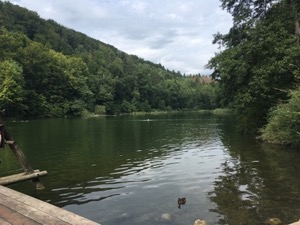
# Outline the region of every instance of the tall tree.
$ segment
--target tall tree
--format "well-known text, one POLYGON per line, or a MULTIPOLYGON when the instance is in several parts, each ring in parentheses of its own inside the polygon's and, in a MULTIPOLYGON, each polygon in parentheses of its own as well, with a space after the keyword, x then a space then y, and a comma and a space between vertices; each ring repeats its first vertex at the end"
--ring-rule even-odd
POLYGON ((295 85, 296 75, 299 68, 299 61, 300 51, 295 32, 295 14, 288 13, 291 9, 291 2, 284 0, 280 1, 242 0, 222 0, 222 6, 230 12, 233 16, 234 23, 229 33, 224 35, 218 34, 215 36, 214 43, 223 44, 226 48, 224 51, 218 54, 209 61, 208 67, 214 69, 213 77, 219 80, 221 88, 222 100, 222 104, 234 107, 238 112, 241 123, 243 129, 249 131, 255 131, 266 122, 266 116, 270 108, 277 104, 279 101, 287 98, 287 90, 291 88, 295 85))

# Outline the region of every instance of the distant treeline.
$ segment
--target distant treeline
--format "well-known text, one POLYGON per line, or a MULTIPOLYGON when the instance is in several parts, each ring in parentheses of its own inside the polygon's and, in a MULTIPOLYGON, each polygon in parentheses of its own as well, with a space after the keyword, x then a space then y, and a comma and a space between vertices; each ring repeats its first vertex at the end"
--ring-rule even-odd
POLYGON ((50 117, 79 116, 86 112, 101 114, 110 114, 127 113, 139 111, 195 109, 211 109, 217 107, 218 85, 212 82, 208 82, 199 75, 195 76, 183 76, 179 72, 169 71, 159 64, 155 64, 132 55, 127 54, 109 45, 89 37, 79 32, 64 27, 51 20, 41 19, 36 13, 10 3, 0 1, 0 114, 9 117, 50 117))

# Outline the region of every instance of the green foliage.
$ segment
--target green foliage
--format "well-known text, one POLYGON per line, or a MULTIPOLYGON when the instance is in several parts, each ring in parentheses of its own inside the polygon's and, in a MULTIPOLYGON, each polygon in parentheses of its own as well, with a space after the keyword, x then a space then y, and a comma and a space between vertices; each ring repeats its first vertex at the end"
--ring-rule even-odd
POLYGON ((124 113, 131 113, 137 111, 135 105, 131 103, 126 100, 123 100, 122 104, 121 105, 121 112, 124 113))
POLYGON ((23 111, 25 107, 23 103, 24 93, 23 87, 24 85, 24 80, 22 74, 22 67, 16 62, 12 60, 7 60, 0 62, 0 105, 1 113, 5 116, 17 116, 22 115, 23 111))
POLYGON ((280 104, 273 109, 269 115, 268 124, 261 130, 262 134, 261 136, 263 140, 273 143, 291 145, 296 146, 300 146, 300 88, 291 92, 291 97, 287 103, 280 104))
POLYGON ((16 115, 30 117, 59 117, 88 115, 87 111, 98 114, 107 114, 130 113, 138 111, 150 112, 157 110, 206 109, 216 108, 217 84, 203 83, 201 76, 185 77, 180 74, 165 69, 164 67, 125 53, 111 46, 64 27, 51 20, 43 20, 35 13, 10 3, 0 1, 0 61, 10 62, 10 68, 16 69, 5 69, 2 73, 14 74, 9 82, 3 83, 3 99, 1 105, 6 115, 16 115))
POLYGON ((267 1, 255 0, 247 1, 227 0, 222 0, 222 6, 228 10, 234 17, 234 24, 227 35, 216 34, 214 42, 225 46, 227 48, 218 54, 209 61, 208 67, 215 70, 212 76, 220 82, 220 104, 224 107, 234 108, 237 112, 242 130, 249 132, 255 132, 267 122, 266 119, 269 110, 277 104, 279 100, 283 100, 287 99, 287 90, 295 87, 299 74, 299 66, 300 48, 294 27, 295 21, 295 15, 291 9, 296 7, 296 11, 300 11, 298 6, 292 5, 287 1, 267 1))
POLYGON ((71 102, 65 103, 64 108, 64 115, 67 116, 77 117, 82 116, 82 114, 85 108, 85 103, 81 100, 76 100, 71 102))
POLYGON ((94 112, 96 113, 94 114, 101 115, 105 115, 106 113, 106 107, 102 105, 96 105, 95 108, 94 112))

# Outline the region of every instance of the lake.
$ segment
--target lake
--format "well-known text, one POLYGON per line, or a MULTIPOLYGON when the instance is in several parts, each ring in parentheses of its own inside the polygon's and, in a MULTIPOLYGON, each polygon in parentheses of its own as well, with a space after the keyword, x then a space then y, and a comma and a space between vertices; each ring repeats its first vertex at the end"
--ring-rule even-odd
MULTIPOLYGON (((105 225, 134 225, 151 225, 156 224, 193 225, 196 219, 204 219, 209 224, 256 225, 271 217, 278 217, 286 224, 298 220, 300 216, 300 152, 288 148, 261 143, 254 138, 239 133, 234 117, 195 113, 179 113, 158 115, 103 117, 83 119, 51 119, 20 121, 7 121, 7 128, 27 157, 34 169, 47 170, 49 175, 40 179, 47 189, 37 192, 30 181, 9 186, 14 189, 73 212, 105 225), (176 199, 186 197, 186 203, 179 208, 176 199)), ((0 176, 20 172, 20 166, 7 146, 0 150, 0 176)))

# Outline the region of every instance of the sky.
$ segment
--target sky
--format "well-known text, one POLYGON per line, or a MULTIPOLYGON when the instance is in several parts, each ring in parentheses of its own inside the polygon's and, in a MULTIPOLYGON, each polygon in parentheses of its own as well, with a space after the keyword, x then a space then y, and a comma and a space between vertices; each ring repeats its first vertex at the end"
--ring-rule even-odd
POLYGON ((204 67, 212 56, 220 51, 219 46, 212 44, 213 34, 219 32, 224 34, 227 33, 232 25, 232 20, 230 15, 220 7, 220 0, 37 0, 8 0, 11 2, 36 12, 44 19, 52 19, 64 26, 86 34, 87 35, 108 44, 112 45, 120 50, 125 52, 153 62, 162 64, 167 69, 181 72, 183 74, 195 74, 208 75, 212 72, 204 67))

